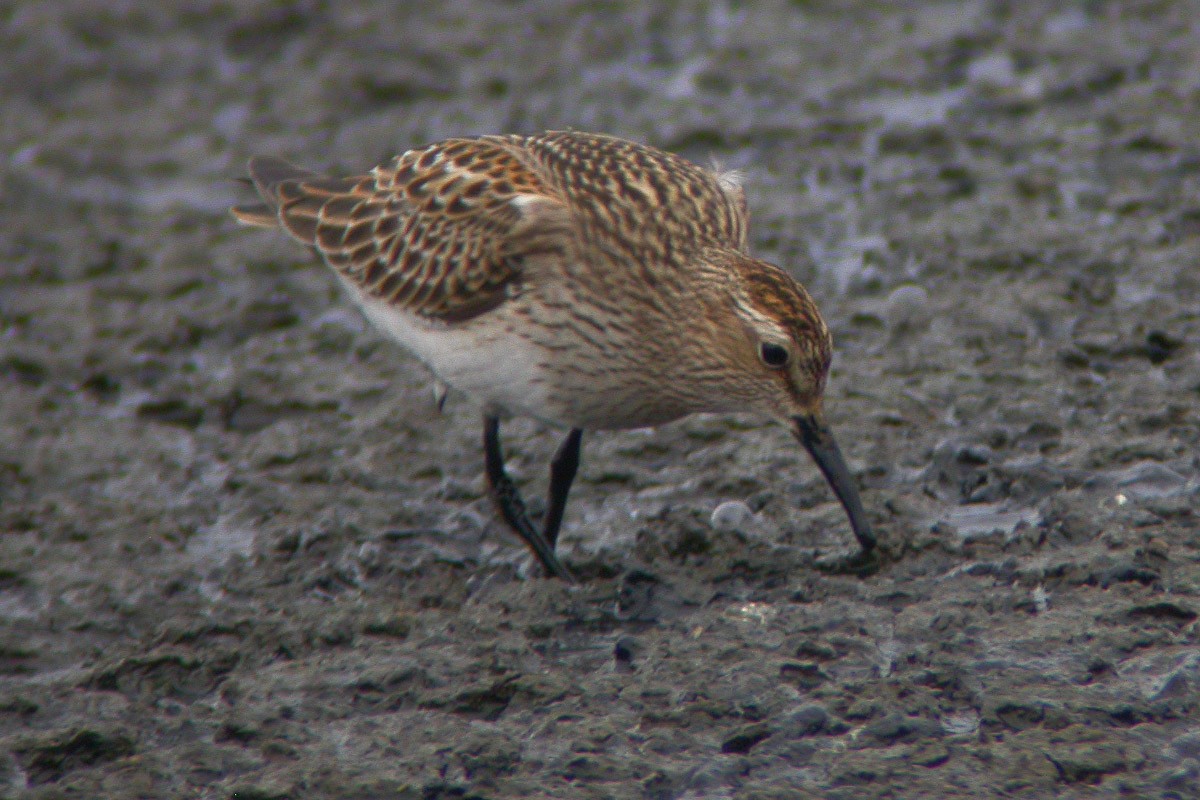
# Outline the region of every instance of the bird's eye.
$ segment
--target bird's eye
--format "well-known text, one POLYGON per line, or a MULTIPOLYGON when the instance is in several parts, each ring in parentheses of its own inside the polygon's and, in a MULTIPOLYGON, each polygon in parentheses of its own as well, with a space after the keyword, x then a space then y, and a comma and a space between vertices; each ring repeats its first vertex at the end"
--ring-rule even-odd
POLYGON ((760 344, 760 356, 764 364, 772 368, 780 368, 786 366, 789 360, 789 351, 783 346, 769 342, 764 342, 760 344))

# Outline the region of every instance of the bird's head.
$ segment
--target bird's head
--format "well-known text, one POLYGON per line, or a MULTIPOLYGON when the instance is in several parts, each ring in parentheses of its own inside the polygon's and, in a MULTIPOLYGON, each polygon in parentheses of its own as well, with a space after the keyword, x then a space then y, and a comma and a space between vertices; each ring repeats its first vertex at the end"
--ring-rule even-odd
POLYGON ((854 532, 865 552, 876 546, 855 483, 823 414, 823 396, 832 354, 832 336, 810 295, 802 285, 776 266, 741 254, 723 252, 724 274, 732 278, 726 289, 732 304, 728 305, 721 337, 726 354, 736 366, 731 382, 737 402, 745 410, 776 419, 787 426, 812 456, 848 514, 854 532))
POLYGON ((752 378, 756 386, 752 396, 747 398, 754 412, 788 423, 798 417, 820 416, 825 385, 832 355, 832 337, 814 302, 802 285, 774 265, 742 256, 734 261, 734 280, 730 287, 731 311, 736 321, 727 332, 726 344, 737 350, 736 359, 744 375, 752 378))

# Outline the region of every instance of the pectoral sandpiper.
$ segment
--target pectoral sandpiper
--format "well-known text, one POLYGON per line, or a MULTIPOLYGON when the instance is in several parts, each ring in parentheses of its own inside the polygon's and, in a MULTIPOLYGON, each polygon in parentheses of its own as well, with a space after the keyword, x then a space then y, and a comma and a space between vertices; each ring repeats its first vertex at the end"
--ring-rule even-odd
POLYGON ((265 204, 235 207, 232 213, 244 224, 281 228, 321 254, 371 321, 423 361, 439 380, 482 403, 485 461, 490 490, 506 523, 523 539, 549 573, 570 581, 571 574, 554 553, 567 497, 578 466, 583 431, 651 426, 697 412, 752 412, 784 422, 811 454, 847 513, 863 555, 876 546, 854 480, 822 415, 822 398, 831 356, 831 336, 809 293, 782 269, 748 255, 746 198, 736 176, 708 171, 672 154, 612 137, 574 132, 450 139, 407 152, 361 176, 329 179, 272 157, 251 159, 248 170, 265 204), (498 426, 504 414, 524 414, 570 430, 551 463, 548 504, 540 530, 529 518, 519 492, 505 471, 498 426))

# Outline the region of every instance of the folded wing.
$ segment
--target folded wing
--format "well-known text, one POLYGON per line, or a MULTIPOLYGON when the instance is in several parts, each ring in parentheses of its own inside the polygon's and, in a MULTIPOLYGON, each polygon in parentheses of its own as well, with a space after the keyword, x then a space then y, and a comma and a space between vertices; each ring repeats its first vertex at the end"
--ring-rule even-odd
POLYGON ((315 248, 330 265, 360 291, 420 316, 447 322, 463 321, 497 306, 520 289, 523 261, 530 255, 569 248, 574 224, 569 209, 505 136, 453 139, 406 153, 365 175, 333 179, 295 167, 279 158, 252 158, 249 167, 252 181, 266 204, 234 207, 233 215, 245 225, 281 226, 296 239, 315 248))

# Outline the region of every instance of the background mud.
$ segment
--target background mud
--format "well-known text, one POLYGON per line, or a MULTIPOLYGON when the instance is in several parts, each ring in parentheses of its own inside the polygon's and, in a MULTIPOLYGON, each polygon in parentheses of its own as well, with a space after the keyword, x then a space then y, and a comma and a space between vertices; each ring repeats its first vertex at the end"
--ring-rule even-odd
MULTIPOLYGON (((1200 33, 1192 4, 1164 2, 757 3, 357 2, 57 2, 8 5, 3 19, 0 312, 0 797, 146 798, 733 797, 1195 797, 1200 775, 1197 522, 1200 422, 1200 33), (235 229, 224 208, 248 196, 237 180, 250 153, 275 153, 326 171, 361 170, 402 149, 450 135, 569 127, 612 132, 746 172, 756 253, 786 266, 816 294, 838 338, 828 409, 885 545, 886 564, 867 578, 823 574, 813 560, 851 546, 843 513, 787 432, 752 419, 695 418, 652 431, 589 436, 563 539, 565 558, 588 580, 578 590, 530 577, 525 553, 483 499, 477 412, 460 397, 436 414, 424 370, 364 326, 325 270, 280 236, 235 229)), ((558 434, 521 420, 505 428, 514 470, 537 495, 558 434)))

